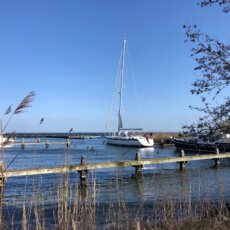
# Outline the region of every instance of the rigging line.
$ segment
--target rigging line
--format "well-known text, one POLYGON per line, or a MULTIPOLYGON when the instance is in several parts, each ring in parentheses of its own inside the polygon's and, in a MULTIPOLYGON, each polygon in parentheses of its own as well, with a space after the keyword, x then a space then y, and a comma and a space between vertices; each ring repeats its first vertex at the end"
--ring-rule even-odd
POLYGON ((121 51, 119 62, 118 64, 116 76, 114 88, 113 92, 112 99, 110 106, 109 112, 107 120, 106 129, 108 131, 112 131, 113 128, 115 128, 115 121, 114 123, 115 118, 116 108, 118 105, 118 95, 117 97, 118 91, 120 78, 121 72, 121 68, 120 68, 122 60, 122 53, 121 51))
POLYGON ((130 67, 130 73, 133 85, 135 97, 137 104, 137 112, 139 116, 138 117, 139 122, 141 127, 143 127, 143 130, 145 126, 146 128, 146 126, 145 122, 140 118, 144 117, 142 112, 143 110, 141 109, 140 96, 139 98, 137 91, 138 93, 137 87, 136 80, 135 80, 133 67, 131 62, 130 53, 129 55, 128 45, 126 45, 127 55, 128 58, 127 59, 128 64, 130 67))
POLYGON ((121 112, 122 108, 123 100, 122 96, 123 98, 124 82, 124 73, 125 57, 126 45, 126 41, 127 40, 123 39, 122 56, 122 60, 120 68, 121 74, 120 86, 119 93, 119 109, 118 114, 119 118, 118 127, 118 132, 119 132, 123 125, 122 124, 121 112))

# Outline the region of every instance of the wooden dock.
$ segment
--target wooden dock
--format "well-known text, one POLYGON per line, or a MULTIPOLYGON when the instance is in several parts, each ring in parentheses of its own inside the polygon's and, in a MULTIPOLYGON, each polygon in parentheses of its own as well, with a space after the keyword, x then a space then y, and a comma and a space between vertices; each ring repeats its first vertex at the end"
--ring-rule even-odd
POLYGON ((140 154, 137 153, 135 160, 130 160, 110 162, 90 163, 88 164, 85 157, 81 157, 81 163, 79 164, 63 166, 52 167, 42 168, 32 168, 13 170, 8 170, 7 172, 3 172, 3 177, 12 177, 43 174, 59 173, 63 173, 76 172, 80 173, 80 179, 84 181, 87 177, 87 172, 90 170, 102 169, 122 167, 135 167, 135 173, 137 174, 141 173, 142 168, 146 165, 152 165, 168 163, 178 163, 181 171, 185 168, 185 164, 190 161, 210 160, 214 160, 215 167, 220 167, 220 160, 226 158, 230 158, 230 153, 225 153, 219 154, 218 149, 216 154, 197 155, 189 156, 185 156, 184 152, 182 149, 180 156, 181 157, 160 158, 142 159, 140 154))
POLYGON ((42 145, 46 147, 44 148, 49 148, 50 145, 66 145, 64 146, 69 147, 71 143, 69 139, 68 139, 64 142, 51 142, 47 140, 48 141, 42 142, 39 141, 35 142, 25 142, 24 140, 21 142, 16 142, 11 145, 20 145, 23 150, 26 146, 33 145, 42 145))
MULTIPOLYGON (((107 134, 105 133, 85 133, 71 133, 67 132, 69 133, 16 133, 16 137, 19 138, 53 138, 70 139, 96 139, 100 138, 105 135, 107 134)), ((8 132, 6 135, 10 135, 8 132)))

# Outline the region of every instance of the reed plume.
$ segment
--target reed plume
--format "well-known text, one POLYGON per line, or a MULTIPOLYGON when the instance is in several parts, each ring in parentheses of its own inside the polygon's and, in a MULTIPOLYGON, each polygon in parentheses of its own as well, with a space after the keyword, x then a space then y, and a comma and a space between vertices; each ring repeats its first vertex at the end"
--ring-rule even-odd
POLYGON ((13 114, 18 114, 24 112, 24 109, 30 107, 30 103, 33 101, 35 94, 34 90, 33 92, 32 90, 21 102, 16 108, 13 114))
POLYGON ((10 113, 12 109, 12 105, 10 105, 5 112, 4 115, 6 115, 10 113))
MULTIPOLYGON (((33 100, 35 96, 36 95, 34 91, 30 91, 26 97, 24 97, 24 98, 16 108, 9 118, 1 132, 2 135, 5 130, 8 124, 12 118, 14 114, 19 114, 23 112, 24 112, 25 108, 31 107, 30 106, 30 104, 33 100)), ((6 114, 10 113, 11 109, 11 105, 6 111, 5 114, 6 114), (9 113, 6 113, 7 112, 9 113)))

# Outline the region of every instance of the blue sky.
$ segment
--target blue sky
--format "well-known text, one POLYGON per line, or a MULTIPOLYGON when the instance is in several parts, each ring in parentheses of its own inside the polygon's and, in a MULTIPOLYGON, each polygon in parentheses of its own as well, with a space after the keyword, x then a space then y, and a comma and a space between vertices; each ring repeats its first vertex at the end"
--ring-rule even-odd
MULTIPOLYGON (((193 69, 195 64, 190 56, 189 45, 184 43, 185 37, 182 24, 188 23, 197 24, 201 29, 215 37, 229 42, 230 38, 229 33, 230 23, 228 15, 222 13, 218 7, 211 7, 202 9, 196 5, 197 1, 167 0, 147 0, 143 1, 133 0, 97 0, 93 1, 79 0, 21 0, 15 1, 0 1, 0 71, 1 85, 0 96, 1 100, 0 111, 3 114, 7 107, 13 103, 14 108, 29 91, 34 90, 37 94, 32 106, 24 113, 14 117, 8 127, 7 131, 26 132, 68 132, 71 127, 75 132, 104 131, 110 106, 122 43, 122 36, 126 36, 129 53, 136 83, 139 105, 135 106, 134 100, 127 101, 127 108, 133 111, 124 110, 126 126, 135 127, 137 118, 135 114, 140 114, 141 124, 145 130, 158 131, 181 131, 181 126, 196 120, 198 116, 196 112, 190 110, 187 106, 192 105, 196 106, 200 104, 199 97, 190 95, 191 84, 198 75, 193 69), (39 122, 42 117, 46 117, 44 123, 39 126, 39 122)), ((127 92, 130 84, 126 82, 127 92)))

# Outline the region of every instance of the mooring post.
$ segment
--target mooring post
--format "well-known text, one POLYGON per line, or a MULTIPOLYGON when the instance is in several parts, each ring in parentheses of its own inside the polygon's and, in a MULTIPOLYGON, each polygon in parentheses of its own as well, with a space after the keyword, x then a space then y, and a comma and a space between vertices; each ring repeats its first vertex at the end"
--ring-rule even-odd
MULTIPOLYGON (((86 169, 82 169, 79 173, 80 173, 80 177, 81 183, 86 184, 87 174, 87 170, 86 169)), ((86 166, 86 158, 82 156, 81 159, 81 164, 82 166, 86 166)))
MULTIPOLYGON (((185 167, 185 162, 183 161, 178 163, 180 164, 180 171, 183 171, 185 167)), ((183 157, 181 158, 185 157, 185 153, 184 150, 181 150, 180 155, 180 157, 183 157)))
POLYGON ((159 144, 161 148, 164 148, 164 140, 162 138, 160 143, 161 144, 159 144))
MULTIPOLYGON (((220 158, 216 158, 215 161, 215 168, 218 168, 220 165, 220 158)), ((220 149, 216 148, 216 154, 219 155, 219 150, 220 149)))
POLYGON ((24 137, 21 144, 21 148, 24 149, 25 148, 24 137))
POLYGON ((45 143, 46 149, 49 147, 49 142, 50 141, 46 140, 46 145, 45 143))
MULTIPOLYGON (((137 176, 141 174, 143 166, 144 165, 141 165, 137 164, 139 165, 133 167, 135 167, 135 173, 137 176)), ((136 155, 135 159, 137 162, 141 161, 141 154, 140 153, 136 153, 136 155)))
POLYGON ((70 145, 70 140, 68 138, 66 141, 66 147, 68 148, 70 145))

